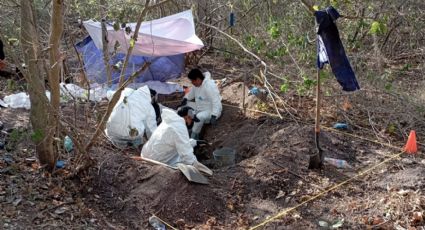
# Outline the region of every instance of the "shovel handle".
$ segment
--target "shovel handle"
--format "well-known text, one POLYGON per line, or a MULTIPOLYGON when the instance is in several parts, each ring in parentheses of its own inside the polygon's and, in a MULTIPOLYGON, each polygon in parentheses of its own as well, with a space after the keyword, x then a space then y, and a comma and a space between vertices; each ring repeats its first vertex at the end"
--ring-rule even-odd
POLYGON ((176 170, 179 168, 175 167, 174 167, 158 161, 146 158, 140 157, 132 157, 132 159, 139 160, 140 160, 154 164, 159 165, 170 168, 176 170))

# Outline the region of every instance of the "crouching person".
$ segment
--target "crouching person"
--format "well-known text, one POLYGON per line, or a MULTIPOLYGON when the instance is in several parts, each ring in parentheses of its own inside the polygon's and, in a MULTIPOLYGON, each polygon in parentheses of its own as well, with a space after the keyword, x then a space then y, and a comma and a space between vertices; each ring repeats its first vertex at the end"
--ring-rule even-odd
MULTIPOLYGON (((141 157, 161 162, 171 166, 175 166, 180 163, 193 166, 198 169, 203 169, 200 171, 211 171, 205 166, 198 162, 193 151, 193 147, 197 144, 196 140, 190 139, 186 127, 185 120, 174 111, 165 107, 161 112, 162 122, 154 132, 150 138, 143 147, 141 153, 141 157)), ((212 172, 208 173, 212 175, 212 172)))
POLYGON ((107 122, 105 132, 107 136, 113 144, 119 148, 131 147, 137 149, 143 144, 144 133, 148 139, 149 139, 157 127, 157 116, 154 108, 152 104, 152 99, 151 92, 147 86, 143 86, 136 90, 129 88, 124 89, 119 100, 115 106, 107 122))
POLYGON ((187 105, 188 101, 195 100, 195 104, 193 107, 195 110, 196 118, 200 121, 195 121, 192 128, 191 133, 191 138, 199 140, 201 131, 204 123, 214 125, 216 125, 218 119, 221 115, 222 110, 221 97, 220 93, 216 84, 211 78, 211 74, 208 72, 203 73, 198 69, 193 69, 189 72, 188 77, 191 81, 194 87, 190 91, 184 98, 181 104, 181 106, 187 105))

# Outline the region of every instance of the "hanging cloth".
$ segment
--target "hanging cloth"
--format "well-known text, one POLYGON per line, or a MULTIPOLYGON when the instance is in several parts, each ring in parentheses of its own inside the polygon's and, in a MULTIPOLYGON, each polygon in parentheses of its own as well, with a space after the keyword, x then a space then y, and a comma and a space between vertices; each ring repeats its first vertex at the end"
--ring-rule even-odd
POLYGON ((343 88, 344 91, 355 91, 360 89, 360 87, 347 57, 342 43, 339 34, 335 21, 340 17, 340 15, 337 10, 332 7, 328 7, 324 10, 318 11, 315 12, 315 16, 318 27, 317 36, 318 34, 317 43, 317 65, 320 70, 326 63, 330 64, 333 72, 338 82, 343 88))
POLYGON ((232 27, 235 25, 235 17, 233 9, 233 5, 230 5, 231 10, 229 16, 229 26, 232 27))

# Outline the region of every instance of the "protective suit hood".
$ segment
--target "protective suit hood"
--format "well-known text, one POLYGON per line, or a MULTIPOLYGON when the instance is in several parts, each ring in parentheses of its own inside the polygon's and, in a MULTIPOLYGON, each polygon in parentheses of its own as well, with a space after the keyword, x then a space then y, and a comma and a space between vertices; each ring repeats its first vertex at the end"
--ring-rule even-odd
POLYGON ((152 100, 151 99, 150 91, 148 86, 143 86, 137 89, 137 92, 138 90, 141 94, 141 95, 145 96, 148 101, 152 100))
POLYGON ((209 72, 204 72, 203 75, 204 75, 204 79, 202 83, 202 85, 208 84, 205 82, 208 82, 210 79, 211 81, 211 73, 209 72))
POLYGON ((176 114, 177 113, 169 109, 163 109, 161 115, 163 123, 164 122, 168 124, 175 123, 185 123, 184 119, 176 114))
POLYGON ((151 137, 143 147, 141 152, 141 156, 147 158, 162 162, 173 166, 178 163, 182 163, 191 165, 197 160, 193 153, 193 146, 189 137, 184 119, 172 110, 165 108, 162 111, 162 117, 163 121, 153 133, 151 137))

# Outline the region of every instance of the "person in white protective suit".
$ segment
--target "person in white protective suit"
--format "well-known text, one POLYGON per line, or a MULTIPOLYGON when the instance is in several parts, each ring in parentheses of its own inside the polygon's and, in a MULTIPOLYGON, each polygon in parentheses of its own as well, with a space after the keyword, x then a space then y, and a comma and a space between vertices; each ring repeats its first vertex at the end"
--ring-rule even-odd
POLYGON ((200 120, 194 123, 191 132, 191 138, 199 140, 201 131, 204 124, 210 124, 214 126, 217 124, 217 120, 221 115, 222 111, 221 96, 217 86, 211 76, 209 72, 202 73, 201 70, 195 68, 189 72, 188 77, 191 81, 194 86, 184 98, 180 106, 184 106, 187 105, 188 101, 195 100, 195 105, 193 106, 195 110, 196 118, 200 120))
POLYGON ((105 132, 107 136, 114 145, 120 148, 132 147, 137 148, 144 143, 143 142, 145 132, 148 140, 157 127, 157 117, 154 108, 151 103, 151 92, 146 85, 135 90, 130 88, 126 88, 122 91, 121 96, 114 108, 107 122, 105 132))
POLYGON ((141 152, 141 157, 150 159, 164 163, 171 166, 175 166, 179 163, 188 165, 192 165, 196 168, 201 168, 211 171, 205 166, 198 162, 196 157, 193 151, 193 147, 197 145, 197 141, 189 137, 186 126, 185 119, 181 117, 174 111, 165 107, 161 112, 162 122, 154 132, 149 140, 144 145, 141 152))

